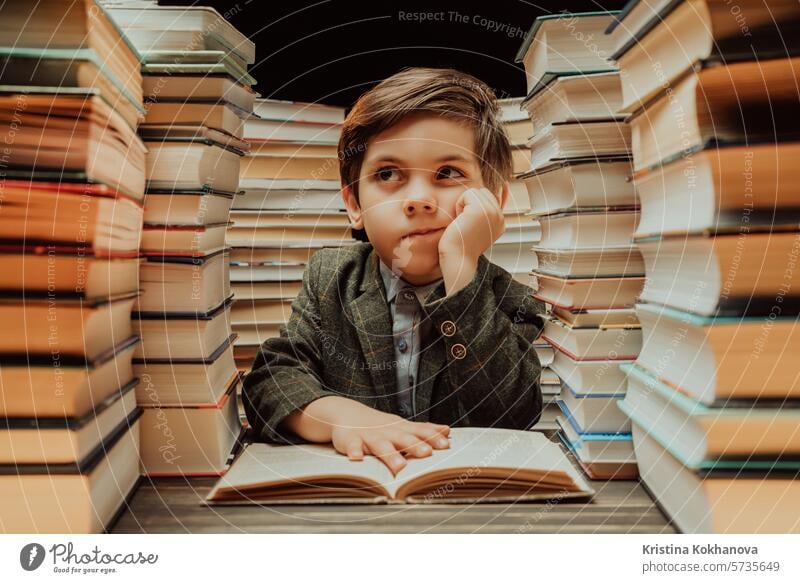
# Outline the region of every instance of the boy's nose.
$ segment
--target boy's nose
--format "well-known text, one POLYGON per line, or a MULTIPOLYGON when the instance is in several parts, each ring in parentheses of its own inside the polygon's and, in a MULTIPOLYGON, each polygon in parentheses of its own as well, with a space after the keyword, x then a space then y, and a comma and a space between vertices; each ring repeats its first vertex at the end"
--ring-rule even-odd
POLYGON ((404 212, 407 216, 411 216, 417 213, 432 214, 436 212, 438 207, 436 200, 432 197, 428 196, 408 196, 403 204, 403 208, 404 212))

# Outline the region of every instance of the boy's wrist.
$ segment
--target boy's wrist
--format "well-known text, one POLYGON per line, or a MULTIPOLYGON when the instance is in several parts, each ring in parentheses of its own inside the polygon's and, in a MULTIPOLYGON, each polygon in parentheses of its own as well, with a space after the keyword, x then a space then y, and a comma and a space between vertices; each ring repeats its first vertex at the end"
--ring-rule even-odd
POLYGON ((462 289, 471 282, 477 271, 478 258, 469 253, 462 251, 440 251, 439 258, 439 262, 445 287, 446 296, 450 297, 462 289))
POLYGON ((370 426, 373 417, 377 420, 387 414, 353 399, 341 396, 328 396, 320 399, 310 404, 311 410, 306 409, 303 413, 310 416, 318 423, 327 426, 326 433, 331 432, 336 428, 344 428, 370 426))
POLYGON ((331 396, 317 400, 316 405, 311 412, 316 416, 317 420, 331 428, 341 425, 355 408, 362 406, 358 402, 346 397, 336 396, 331 396))
POLYGON ((319 398, 296 410, 286 418, 285 423, 294 433, 311 442, 330 442, 333 429, 338 423, 343 411, 349 409, 351 404, 358 403, 345 397, 331 395, 319 398))

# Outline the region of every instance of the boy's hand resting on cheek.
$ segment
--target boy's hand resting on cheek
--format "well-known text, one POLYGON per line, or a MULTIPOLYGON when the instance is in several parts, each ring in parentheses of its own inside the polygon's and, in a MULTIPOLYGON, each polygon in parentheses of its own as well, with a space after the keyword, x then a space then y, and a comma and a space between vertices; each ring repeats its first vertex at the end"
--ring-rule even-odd
POLYGON ((353 460, 361 460, 367 454, 372 454, 385 464, 395 476, 407 464, 405 456, 421 458, 430 456, 434 449, 448 449, 450 426, 431 423, 409 421, 397 415, 382 412, 346 397, 330 396, 318 399, 288 417, 286 422, 292 430, 308 440, 318 442, 332 442, 335 450, 353 460))
POLYGON ((445 230, 438 244, 440 267, 448 296, 457 292, 471 281, 475 273, 479 256, 484 253, 505 230, 505 223, 502 207, 496 195, 486 188, 469 188, 463 193, 456 204, 456 217, 445 230))

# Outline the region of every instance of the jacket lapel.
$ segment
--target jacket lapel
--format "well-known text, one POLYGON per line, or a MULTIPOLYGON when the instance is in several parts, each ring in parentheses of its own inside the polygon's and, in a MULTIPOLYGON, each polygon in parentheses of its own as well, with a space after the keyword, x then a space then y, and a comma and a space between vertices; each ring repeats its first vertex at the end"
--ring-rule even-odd
POLYGON ((361 348, 375 392, 381 404, 376 403, 375 406, 385 411, 394 411, 394 400, 397 390, 394 349, 391 317, 379 271, 379 258, 373 249, 368 257, 366 271, 360 286, 361 294, 350 303, 350 310, 353 323, 356 328, 361 348))

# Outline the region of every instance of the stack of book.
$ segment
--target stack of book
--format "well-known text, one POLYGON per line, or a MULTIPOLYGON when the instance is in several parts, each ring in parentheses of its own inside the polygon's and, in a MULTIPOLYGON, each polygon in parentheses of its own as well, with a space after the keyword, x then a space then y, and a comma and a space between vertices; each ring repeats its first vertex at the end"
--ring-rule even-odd
MULTIPOLYGON (((533 127, 527 111, 521 107, 522 97, 498 99, 501 119, 512 147, 513 175, 509 183, 509 194, 504 209, 506 232, 483 254, 491 261, 507 270, 518 281, 526 285, 531 285, 531 252, 533 245, 542 237, 539 222, 531 214, 531 202, 525 182, 519 177, 530 169, 530 150, 528 143, 533 133, 533 127)), ((556 402, 561 390, 560 379, 549 367, 555 354, 550 344, 540 338, 531 339, 542 367, 540 384, 543 395, 544 407, 540 420, 532 429, 539 430, 555 430, 559 408, 556 402)))
POLYGON ((135 131, 143 112, 140 59, 101 7, 89 0, 66 3, 54 0, 32 3, 10 0, 0 5, 0 184, 0 318, 4 326, 0 341, 0 532, 96 533, 110 525, 140 480, 139 435, 141 409, 137 407, 132 356, 139 340, 131 326, 131 311, 138 292, 139 249, 143 214, 145 148, 135 131))
POLYGON ((143 56, 146 117, 139 131, 148 148, 142 243, 141 294, 134 309, 134 325, 143 339, 134 357, 134 369, 142 381, 136 394, 143 411, 141 460, 147 475, 219 475, 225 471, 242 430, 238 397, 239 375, 234 362, 230 314, 232 299, 229 278, 229 251, 225 243, 231 205, 238 190, 240 161, 248 146, 242 139, 244 121, 250 115, 255 97, 246 69, 255 59, 255 46, 211 7, 134 6, 126 2, 107 9, 143 56))
POLYGON ((522 176, 530 195, 531 213, 540 223, 541 236, 534 248, 533 286, 537 298, 553 306, 542 336, 555 349, 550 367, 561 379, 559 434, 591 478, 624 479, 637 475, 629 422, 616 405, 625 393, 625 377, 619 369, 620 361, 632 362, 641 348, 641 331, 632 307, 644 284, 643 259, 631 241, 640 214, 634 190, 628 179, 630 172, 630 129, 618 112, 621 88, 619 71, 605 58, 610 51, 604 32, 613 18, 612 13, 561 14, 537 18, 516 57, 525 67, 529 92, 521 105, 527 110, 533 125, 530 169, 522 176), (598 39, 590 45, 579 41, 584 38, 598 39))
POLYGON ((615 41, 614 56, 624 72, 622 110, 631 113, 635 185, 641 202, 641 219, 634 237, 645 260, 646 284, 636 310, 644 332, 643 348, 635 363, 624 364, 629 389, 620 409, 632 420, 633 441, 642 479, 677 527, 685 532, 798 532, 797 508, 800 501, 800 379, 796 359, 800 345, 800 273, 796 263, 800 253, 798 167, 800 118, 796 115, 800 43, 796 34, 800 19, 800 5, 794 1, 743 2, 734 11, 723 1, 699 0, 667 3, 632 2, 608 36, 615 41))
POLYGON ((506 229, 504 233, 485 253, 486 258, 507 270, 519 282, 528 285, 530 278, 530 250, 541 234, 538 222, 529 214, 531 209, 529 197, 525 183, 518 177, 530 168, 530 150, 528 144, 533 132, 531 122, 526 112, 520 106, 522 98, 509 98, 499 100, 501 120, 512 147, 513 167, 513 175, 509 183, 509 193, 504 210, 506 229))
POLYGON ((267 338, 279 335, 279 329, 288 319, 293 301, 300 289, 304 270, 311 255, 322 247, 346 245, 354 242, 340 192, 338 144, 344 113, 342 108, 312 103, 303 103, 259 98, 255 103, 254 116, 245 123, 244 136, 249 145, 249 153, 242 164, 240 182, 244 195, 235 198, 231 219, 234 224, 228 229, 227 241, 232 249, 230 272, 235 301, 231 314, 233 329, 238 335, 235 347, 236 365, 244 372, 250 369, 258 348, 267 338))

